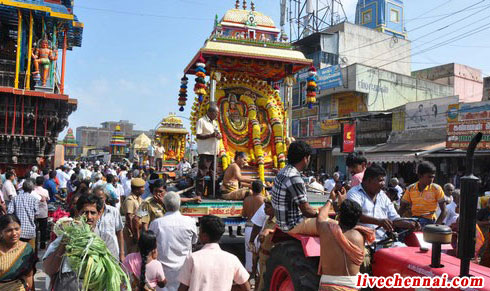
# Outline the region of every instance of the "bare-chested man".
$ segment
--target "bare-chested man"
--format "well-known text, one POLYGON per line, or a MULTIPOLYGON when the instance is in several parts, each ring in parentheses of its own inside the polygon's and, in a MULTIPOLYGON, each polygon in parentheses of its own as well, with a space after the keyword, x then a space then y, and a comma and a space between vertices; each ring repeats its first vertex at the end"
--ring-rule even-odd
POLYGON ((317 220, 317 228, 320 238, 321 249, 320 260, 320 267, 321 277, 319 291, 347 291, 356 290, 357 275, 364 258, 364 244, 366 240, 369 243, 373 242, 375 238, 374 230, 361 226, 356 226, 362 214, 362 208, 357 202, 350 200, 345 200, 340 207, 339 222, 329 219, 330 208, 332 203, 330 198, 325 205, 320 210, 317 220))
POLYGON ((246 257, 245 255, 246 262, 245 266, 248 272, 252 274, 253 268, 256 264, 255 262, 253 265, 252 253, 247 246, 252 232, 253 224, 251 220, 254 215, 264 202, 264 196, 262 195, 263 187, 263 183, 259 180, 257 180, 252 183, 252 189, 253 195, 246 197, 243 202, 242 217, 246 218, 247 220, 245 228, 245 239, 244 241, 245 245, 246 257))
POLYGON ((234 161, 225 171, 223 180, 221 188, 221 195, 223 199, 228 200, 243 200, 249 192, 248 188, 253 181, 253 179, 247 178, 241 175, 241 170, 247 163, 247 155, 243 152, 236 152, 235 156, 234 161))

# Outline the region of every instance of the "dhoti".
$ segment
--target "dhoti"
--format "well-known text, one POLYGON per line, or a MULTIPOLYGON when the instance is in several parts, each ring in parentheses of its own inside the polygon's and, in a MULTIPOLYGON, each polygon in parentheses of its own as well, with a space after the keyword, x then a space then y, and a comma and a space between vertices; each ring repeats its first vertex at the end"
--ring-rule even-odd
POLYGON ((251 251, 248 250, 248 245, 250 238, 253 226, 253 224, 249 221, 246 222, 244 235, 245 237, 244 241, 245 247, 245 267, 250 274, 252 271, 252 259, 253 255, 251 251))
POLYGON ((249 189, 247 188, 240 188, 238 187, 238 183, 232 182, 230 183, 223 183, 220 189, 221 191, 221 195, 222 199, 229 200, 243 200, 249 193, 249 189))
POLYGON ((360 289, 356 287, 357 280, 357 276, 338 276, 322 275, 320 281, 319 291, 356 291, 360 289))

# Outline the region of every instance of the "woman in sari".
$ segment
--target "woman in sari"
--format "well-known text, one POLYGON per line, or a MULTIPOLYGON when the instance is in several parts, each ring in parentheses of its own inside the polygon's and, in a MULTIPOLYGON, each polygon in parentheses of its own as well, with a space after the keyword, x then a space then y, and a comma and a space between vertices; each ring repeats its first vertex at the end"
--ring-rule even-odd
POLYGON ((0 217, 0 290, 5 291, 15 291, 34 290, 34 282, 33 278, 35 270, 36 256, 31 246, 27 243, 20 241, 20 237, 21 227, 19 219, 14 214, 8 214, 0 217))
POLYGON ((126 256, 123 266, 130 278, 132 290, 138 291, 155 290, 157 286, 161 288, 165 287, 167 280, 166 282, 162 264, 157 259, 158 254, 157 251, 157 244, 156 235, 151 231, 142 231, 138 244, 140 252, 136 253, 132 253, 126 256))

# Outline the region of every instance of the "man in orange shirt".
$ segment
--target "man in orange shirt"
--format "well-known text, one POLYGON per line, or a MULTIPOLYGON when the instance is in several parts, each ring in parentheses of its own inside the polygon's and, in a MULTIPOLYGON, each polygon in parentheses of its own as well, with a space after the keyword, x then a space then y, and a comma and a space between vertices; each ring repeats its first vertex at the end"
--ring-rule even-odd
POLYGON ((425 161, 418 165, 417 170, 419 181, 409 186, 405 192, 401 199, 401 206, 399 211, 400 215, 404 215, 409 208, 411 211, 411 216, 414 217, 419 218, 419 223, 423 226, 434 223, 441 224, 446 216, 447 212, 446 208, 444 191, 441 186, 433 183, 435 177, 436 169, 432 163, 425 161), (436 221, 436 212, 438 204, 441 212, 436 221))

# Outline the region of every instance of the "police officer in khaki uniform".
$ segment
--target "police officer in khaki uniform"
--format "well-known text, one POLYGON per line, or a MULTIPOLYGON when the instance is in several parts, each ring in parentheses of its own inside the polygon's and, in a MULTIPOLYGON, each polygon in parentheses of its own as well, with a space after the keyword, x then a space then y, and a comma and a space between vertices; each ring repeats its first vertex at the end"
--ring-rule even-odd
POLYGON ((159 179, 150 184, 150 190, 152 194, 152 197, 148 198, 142 202, 139 208, 137 215, 142 229, 147 230, 150 223, 157 218, 162 217, 166 211, 163 202, 163 198, 166 192, 166 185, 164 181, 159 179))
POLYGON ((136 216, 138 210, 143 200, 141 197, 144 192, 145 181, 140 178, 133 178, 131 181, 131 193, 125 200, 121 208, 122 215, 125 215, 125 224, 123 232, 126 250, 126 254, 132 253, 138 251, 139 229, 138 220, 136 216))

